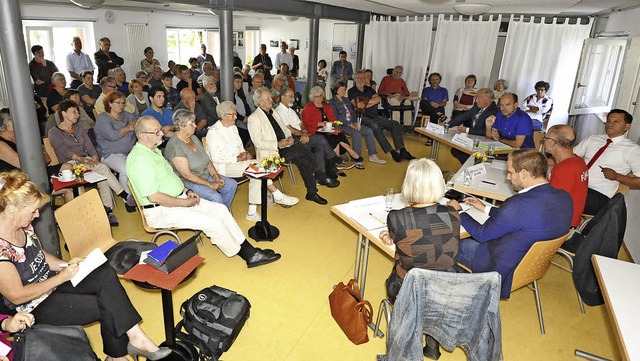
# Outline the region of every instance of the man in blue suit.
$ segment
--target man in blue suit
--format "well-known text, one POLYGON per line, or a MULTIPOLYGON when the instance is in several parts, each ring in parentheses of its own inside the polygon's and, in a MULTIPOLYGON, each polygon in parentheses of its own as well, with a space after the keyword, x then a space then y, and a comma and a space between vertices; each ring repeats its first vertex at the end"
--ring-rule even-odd
MULTIPOLYGON (((573 213, 573 203, 570 195, 565 191, 553 188, 547 181, 547 161, 543 154, 533 149, 521 149, 510 153, 507 164, 507 178, 511 183, 514 191, 519 192, 505 201, 500 208, 487 206, 477 199, 472 197, 463 200, 475 208, 488 214, 489 218, 484 224, 480 224, 466 213, 461 212, 461 224, 473 238, 461 240, 456 261, 468 267, 474 272, 498 271, 502 278, 501 298, 509 298, 514 270, 533 244, 537 242, 557 238, 567 233, 570 227, 573 213)), ((451 200, 452 207, 460 210, 460 205, 451 200)))
MULTIPOLYGON (((450 128, 457 127, 458 133, 466 133, 472 135, 485 136, 486 132, 486 126, 485 122, 488 117, 496 115, 498 108, 494 100, 494 92, 489 88, 481 88, 476 93, 476 101, 472 108, 451 120, 449 123, 450 128)), ((469 155, 457 149, 453 148, 451 150, 452 155, 462 163, 468 159, 469 155)))

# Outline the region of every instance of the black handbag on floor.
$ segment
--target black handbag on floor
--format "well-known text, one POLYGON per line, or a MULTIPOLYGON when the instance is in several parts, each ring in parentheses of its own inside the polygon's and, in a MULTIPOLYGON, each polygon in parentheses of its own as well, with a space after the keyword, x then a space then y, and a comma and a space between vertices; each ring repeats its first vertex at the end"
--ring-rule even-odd
POLYGON ((93 351, 87 336, 85 332, 81 326, 63 326, 43 325, 37 324, 32 327, 20 332, 14 334, 14 361, 33 361, 37 360, 58 361, 66 361, 70 360, 79 361, 94 361, 99 360, 93 351))

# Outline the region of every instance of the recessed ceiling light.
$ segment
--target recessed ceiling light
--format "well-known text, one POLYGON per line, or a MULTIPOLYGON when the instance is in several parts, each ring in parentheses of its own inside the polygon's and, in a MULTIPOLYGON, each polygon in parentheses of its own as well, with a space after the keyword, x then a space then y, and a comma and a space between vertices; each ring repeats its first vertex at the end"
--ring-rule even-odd
POLYGON ((456 11, 461 14, 470 16, 483 14, 490 10, 492 6, 488 4, 466 3, 461 4, 454 4, 453 6, 456 11))

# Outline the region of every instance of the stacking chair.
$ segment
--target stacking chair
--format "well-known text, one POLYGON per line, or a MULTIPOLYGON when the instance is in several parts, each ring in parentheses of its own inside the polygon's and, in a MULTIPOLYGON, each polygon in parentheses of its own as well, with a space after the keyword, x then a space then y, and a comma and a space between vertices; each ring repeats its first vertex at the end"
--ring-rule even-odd
POLYGON ((56 165, 60 163, 58 158, 52 146, 48 137, 44 137, 43 140, 44 149, 47 154, 51 160, 50 165, 56 165))
POLYGON ((512 294, 516 290, 526 286, 533 290, 535 297, 541 334, 545 334, 544 324, 542 312, 538 285, 537 281, 545 275, 550 266, 551 260, 556 252, 566 240, 570 233, 566 234, 553 240, 541 241, 534 243, 516 268, 514 272, 511 290, 512 294))
MULTIPOLYGON (((141 203, 138 196, 135 191, 129 180, 128 185, 132 195, 133 195, 139 212, 144 230, 149 233, 157 234, 162 231, 171 231, 176 239, 181 239, 174 232, 180 230, 179 228, 157 229, 149 225, 146 220, 141 203)), ((198 234, 198 240, 201 247, 205 247, 201 236, 201 232, 199 230, 195 230, 198 234)))

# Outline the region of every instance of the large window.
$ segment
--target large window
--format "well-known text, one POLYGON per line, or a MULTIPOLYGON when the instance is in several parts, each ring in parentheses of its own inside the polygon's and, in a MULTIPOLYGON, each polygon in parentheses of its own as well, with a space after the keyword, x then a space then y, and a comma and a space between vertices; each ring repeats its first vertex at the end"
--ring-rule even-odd
POLYGON ((174 61, 178 64, 183 64, 188 66, 188 59, 192 57, 196 57, 201 53, 200 46, 203 43, 207 45, 207 52, 213 55, 217 65, 219 66, 220 51, 219 48, 219 33, 217 29, 191 29, 167 28, 167 45, 168 59, 174 61))

